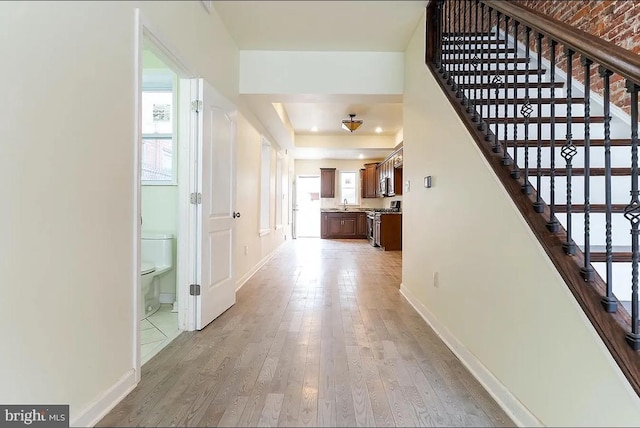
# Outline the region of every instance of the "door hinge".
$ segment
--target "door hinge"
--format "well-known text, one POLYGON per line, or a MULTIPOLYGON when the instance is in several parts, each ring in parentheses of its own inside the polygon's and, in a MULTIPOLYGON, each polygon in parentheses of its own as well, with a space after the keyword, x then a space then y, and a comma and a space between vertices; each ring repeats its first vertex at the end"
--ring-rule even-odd
POLYGON ((202 100, 194 100, 193 102, 192 100, 191 107, 192 111, 196 112, 200 112, 202 110, 203 104, 202 100))
POLYGON ((199 296, 200 294, 200 290, 201 288, 199 284, 190 284, 190 295, 195 296, 199 296))
POLYGON ((190 203, 193 204, 201 204, 202 202, 202 197, 201 193, 191 193, 190 196, 190 203))

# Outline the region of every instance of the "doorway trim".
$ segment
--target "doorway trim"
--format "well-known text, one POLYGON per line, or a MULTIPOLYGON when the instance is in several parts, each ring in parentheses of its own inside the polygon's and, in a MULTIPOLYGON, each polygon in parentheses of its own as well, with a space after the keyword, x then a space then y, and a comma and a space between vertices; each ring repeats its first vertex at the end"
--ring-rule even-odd
POLYGON ((140 270, 141 264, 141 247, 140 242, 142 230, 141 217, 141 149, 142 145, 141 120, 141 105, 143 62, 143 52, 146 45, 178 76, 178 103, 177 107, 178 141, 177 148, 178 164, 178 208, 176 279, 176 297, 178 304, 178 329, 183 330, 193 330, 193 305, 189 297, 190 266, 194 266, 196 261, 190 247, 194 247, 195 231, 190 214, 189 194, 192 182, 197 172, 190 161, 192 152, 197 141, 193 140, 190 102, 191 98, 191 80, 196 77, 191 68, 186 64, 142 11, 136 7, 135 12, 135 51, 134 66, 135 72, 134 87, 135 95, 134 106, 136 118, 134 126, 134 168, 133 191, 134 221, 132 246, 134 255, 133 290, 133 365, 135 372, 135 383, 139 382, 141 378, 141 323, 139 319, 139 303, 142 298, 140 270))

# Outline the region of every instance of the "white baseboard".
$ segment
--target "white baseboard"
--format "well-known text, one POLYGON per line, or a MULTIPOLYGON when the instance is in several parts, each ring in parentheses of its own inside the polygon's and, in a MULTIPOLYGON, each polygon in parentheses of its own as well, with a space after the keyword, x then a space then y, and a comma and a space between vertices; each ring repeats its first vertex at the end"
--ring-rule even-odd
POLYGON ((400 289, 401 293, 447 346, 493 398, 497 403, 513 421, 518 427, 540 427, 544 426, 485 366, 443 325, 436 318, 416 297, 410 290, 401 285, 400 289))
POLYGON ((136 387, 135 374, 135 370, 131 369, 126 373, 111 387, 98 398, 87 406, 87 408, 78 415, 73 418, 70 422, 70 427, 93 427, 110 411, 130 392, 136 387))
POLYGON ((176 300, 176 294, 174 293, 160 293, 159 296, 159 302, 162 304, 173 304, 176 300))
POLYGON ((261 260, 251 269, 244 275, 240 279, 236 281, 236 294, 240 290, 251 277, 263 266, 275 255, 277 251, 281 248, 282 244, 279 246, 261 260))

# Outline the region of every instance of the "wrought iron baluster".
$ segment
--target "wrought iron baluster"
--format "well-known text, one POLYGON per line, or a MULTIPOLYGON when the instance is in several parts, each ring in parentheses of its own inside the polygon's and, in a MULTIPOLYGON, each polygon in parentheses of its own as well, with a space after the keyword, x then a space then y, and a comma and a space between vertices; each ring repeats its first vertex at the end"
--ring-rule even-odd
POLYGON ((556 51, 557 42, 551 39, 549 44, 550 50, 550 57, 551 61, 550 68, 550 81, 551 85, 550 98, 550 116, 551 120, 550 127, 550 201, 549 199, 550 217, 546 225, 548 230, 553 233, 557 232, 559 228, 559 223, 555 215, 555 89, 554 85, 555 81, 556 51))
POLYGON ((480 39, 480 43, 482 43, 484 39, 484 35, 483 35, 485 27, 484 9, 485 5, 478 0, 476 8, 476 26, 478 29, 476 39, 474 45, 474 61, 479 65, 475 68, 480 70, 479 79, 477 76, 474 84, 475 90, 476 108, 479 108, 478 129, 483 131, 484 122, 484 118, 489 116, 484 111, 485 100, 481 96, 482 92, 480 84, 484 83, 485 69, 483 63, 477 55, 478 45, 478 38, 480 39), (478 14, 478 4, 480 8, 481 24, 479 28, 477 24, 478 14))
POLYGON ((584 68, 584 107, 585 111, 584 118, 584 265, 581 269, 582 277, 587 281, 593 280, 594 276, 594 270, 591 265, 590 234, 590 88, 591 66, 594 62, 588 58, 583 56, 581 59, 581 64, 584 68))
MULTIPOLYGON (((486 115, 482 115, 489 120, 491 116, 492 94, 490 81, 491 71, 491 63, 490 58, 483 58, 483 62, 486 63, 486 71, 483 63, 483 74, 481 84, 483 85, 481 92, 486 98, 486 115), (485 96, 484 85, 486 85, 487 91, 485 96)), ((490 128, 490 121, 488 120, 484 120, 485 141, 491 142, 492 138, 490 128)), ((490 33, 492 26, 493 9, 489 6, 488 11, 488 32, 487 41, 490 42, 491 38, 490 33)), ((484 38, 483 36, 480 46, 480 55, 484 56, 484 38)), ((483 16, 483 29, 484 27, 484 14, 483 16)), ((483 9, 484 7, 484 3, 482 3, 483 9)))
POLYGON ((459 39, 461 30, 460 2, 464 0, 456 0, 455 13, 456 21, 455 26, 456 26, 454 42, 454 56, 456 60, 454 82, 453 89, 457 98, 460 98, 460 76, 462 68, 461 48, 461 44, 459 39))
MULTIPOLYGON (((513 109, 514 114, 513 131, 513 168, 511 172, 511 177, 518 180, 520 176, 520 172, 518 164, 518 148, 517 139, 518 133, 517 129, 518 125, 518 102, 517 89, 514 96, 513 109)), ((519 23, 516 19, 513 24, 514 28, 514 62, 513 60, 514 68, 514 79, 516 86, 518 81, 518 31, 519 23)), ((528 91, 527 87, 524 91, 528 91)))
POLYGON ((563 244, 563 248, 566 254, 571 255, 575 254, 575 244, 572 238, 572 159, 578 153, 572 139, 572 106, 571 102, 572 90, 572 72, 574 51, 566 47, 565 52, 567 64, 567 69, 566 118, 566 142, 561 150, 561 156, 565 159, 567 172, 566 177, 566 213, 567 217, 566 224, 566 240, 563 244))
POLYGON ((600 65, 599 70, 599 75, 603 78, 604 90, 603 96, 604 100, 604 147, 605 169, 605 220, 606 224, 605 228, 606 260, 606 294, 600 301, 607 312, 612 313, 617 311, 617 299, 613 296, 612 287, 613 283, 612 266, 613 257, 612 248, 612 212, 611 189, 611 150, 610 127, 611 118, 610 111, 610 77, 613 73, 600 65))
POLYGON ((631 160, 632 164, 631 175, 631 200, 629 205, 625 208, 624 215, 631 223, 632 252, 632 274, 631 319, 631 332, 627 332, 626 339, 629 345, 635 350, 640 350, 640 335, 638 323, 639 319, 638 284, 638 266, 640 259, 639 236, 640 210, 640 206, 638 182, 638 108, 638 92, 640 89, 640 85, 631 81, 627 81, 627 89, 630 93, 631 103, 631 150, 632 156, 631 160))
POLYGON ((475 6, 474 10, 475 20, 473 40, 474 40, 473 49, 470 46, 469 54, 474 56, 469 60, 474 69, 473 80, 473 84, 471 87, 470 104, 466 112, 472 113, 472 120, 477 123, 480 119, 477 111, 478 97, 478 68, 480 64, 479 60, 475 52, 477 38, 480 33, 480 30, 478 26, 478 22, 479 0, 474 1, 475 6))
POLYGON ((443 2, 438 0, 436 7, 435 23, 436 27, 436 31, 435 52, 435 64, 438 72, 442 73, 443 69, 443 55, 442 51, 443 41, 443 36, 442 27, 443 23, 442 19, 443 7, 443 2))
MULTIPOLYGON (((536 196, 536 200, 533 205, 534 211, 538 213, 544 212, 544 204, 541 197, 541 157, 542 147, 541 143, 542 133, 541 112, 542 104, 541 105, 542 92, 541 79, 537 79, 537 156, 536 179, 537 191, 536 196)), ((540 67, 542 63, 542 41, 544 37, 541 33, 537 33, 536 50, 537 48, 537 66, 540 67)))
POLYGON ((468 43, 466 43, 465 38, 468 31, 467 24, 468 26, 467 12, 469 0, 462 0, 462 21, 461 34, 459 39, 462 56, 462 67, 460 91, 461 104, 465 106, 467 105, 468 101, 465 91, 469 77, 469 60, 467 52, 468 43))
POLYGON ((455 27, 454 10, 453 10, 456 0, 448 0, 447 5, 448 19, 447 17, 448 29, 447 46, 448 64, 447 83, 453 90, 455 82, 454 80, 454 76, 456 69, 456 59, 454 53, 454 46, 453 42, 455 39, 455 33, 454 35, 455 27))
MULTIPOLYGON (((501 149, 498 133, 499 117, 499 90, 503 80, 499 68, 499 55, 497 55, 497 45, 499 41, 499 33, 501 12, 497 11, 496 22, 496 48, 495 63, 496 67, 494 71, 494 75, 491 81, 491 85, 494 89, 495 101, 495 119, 492 151, 495 153, 499 153, 501 149)), ((491 52, 491 43, 488 46, 489 57, 491 52)))
MULTIPOLYGON (((511 164, 511 160, 508 154, 508 112, 509 96, 508 89, 510 84, 508 79, 509 73, 507 56, 508 58, 508 40, 509 16, 505 15, 504 45, 504 57, 505 69, 504 73, 505 87, 503 105, 504 105, 503 142, 503 149, 502 164, 506 166, 511 164)), ((514 96, 517 96, 517 83, 514 78, 513 86, 514 88, 514 96)), ((496 56, 498 51, 498 46, 496 46, 496 56)))
POLYGON ((448 79, 450 78, 451 60, 449 48, 450 38, 451 40, 450 19, 450 15, 449 10, 451 1, 443 2, 443 32, 446 33, 446 39, 443 33, 442 42, 442 50, 445 62, 445 65, 442 70, 443 77, 449 85, 448 79), (445 38, 446 40, 446 50, 445 47, 445 38), (446 32, 444 31, 446 28, 446 32))
POLYGON ((530 36, 531 30, 527 25, 525 32, 525 41, 526 45, 525 50, 526 65, 525 76, 525 91, 526 93, 524 101, 520 111, 525 119, 524 134, 524 173, 523 184, 521 188, 522 192, 528 195, 531 194, 531 186, 529 182, 529 122, 530 116, 533 111, 529 95, 529 75, 530 42, 530 36))

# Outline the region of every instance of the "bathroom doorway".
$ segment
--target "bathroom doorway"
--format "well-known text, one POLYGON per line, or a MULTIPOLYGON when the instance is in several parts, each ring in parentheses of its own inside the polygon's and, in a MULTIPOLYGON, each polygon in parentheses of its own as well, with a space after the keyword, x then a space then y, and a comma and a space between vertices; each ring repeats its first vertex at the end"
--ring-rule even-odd
POLYGON ((179 326, 178 283, 178 266, 180 226, 179 205, 179 153, 182 142, 179 137, 179 82, 178 75, 163 58, 162 52, 149 38, 143 40, 142 63, 142 79, 140 113, 141 138, 140 151, 140 188, 141 236, 140 249, 141 271, 141 288, 139 309, 140 329, 140 360, 143 365, 182 332, 179 326))

